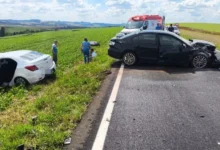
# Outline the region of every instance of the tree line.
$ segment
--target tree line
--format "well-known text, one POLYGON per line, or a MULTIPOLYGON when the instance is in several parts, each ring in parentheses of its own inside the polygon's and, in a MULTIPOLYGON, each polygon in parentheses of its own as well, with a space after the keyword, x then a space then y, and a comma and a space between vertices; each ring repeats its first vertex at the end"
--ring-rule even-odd
POLYGON ((29 34, 41 32, 50 31, 54 31, 66 29, 77 29, 86 28, 84 27, 65 26, 61 27, 56 27, 46 28, 38 29, 32 30, 34 29, 30 30, 32 29, 27 29, 22 31, 10 32, 12 33, 6 32, 6 27, 1 27, 0 30, 0 37, 9 36, 17 35, 22 34, 29 34))
POLYGON ((4 37, 5 35, 5 27, 1 27, 0 32, 0 37, 4 37))

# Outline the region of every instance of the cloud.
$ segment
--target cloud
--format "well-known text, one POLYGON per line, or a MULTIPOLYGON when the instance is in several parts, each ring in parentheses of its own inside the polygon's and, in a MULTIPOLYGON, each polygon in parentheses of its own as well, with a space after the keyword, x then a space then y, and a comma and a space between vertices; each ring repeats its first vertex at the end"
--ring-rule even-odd
POLYGON ((38 18, 44 20, 56 20, 79 21, 100 22, 119 23, 126 22, 131 16, 145 14, 153 14, 166 15, 166 22, 192 22, 196 21, 203 22, 216 22, 220 23, 220 13, 219 8, 220 4, 220 0, 107 0, 103 1, 95 0, 0 0, 0 19, 25 19, 38 18))

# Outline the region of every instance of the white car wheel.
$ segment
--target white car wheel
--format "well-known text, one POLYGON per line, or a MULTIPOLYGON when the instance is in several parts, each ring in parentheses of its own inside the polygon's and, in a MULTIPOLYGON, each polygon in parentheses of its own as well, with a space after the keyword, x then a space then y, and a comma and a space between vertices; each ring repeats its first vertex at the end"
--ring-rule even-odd
POLYGON ((15 77, 14 83, 15 81, 15 85, 27 85, 28 83, 29 82, 25 79, 21 77, 17 77, 16 79, 15 77))

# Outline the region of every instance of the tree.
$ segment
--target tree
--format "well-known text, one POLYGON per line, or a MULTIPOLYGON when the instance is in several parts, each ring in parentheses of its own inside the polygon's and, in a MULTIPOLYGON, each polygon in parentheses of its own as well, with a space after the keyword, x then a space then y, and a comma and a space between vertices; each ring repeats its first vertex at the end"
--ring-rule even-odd
POLYGON ((5 27, 1 27, 0 33, 0 37, 4 37, 5 35, 5 27))

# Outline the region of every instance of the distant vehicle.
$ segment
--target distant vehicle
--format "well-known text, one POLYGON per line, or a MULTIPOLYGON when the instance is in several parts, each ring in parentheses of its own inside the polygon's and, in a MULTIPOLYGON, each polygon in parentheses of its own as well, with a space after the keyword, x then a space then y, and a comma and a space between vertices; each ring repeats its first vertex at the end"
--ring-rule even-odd
POLYGON ((162 64, 171 64, 184 65, 186 66, 191 65, 195 68, 204 68, 209 65, 220 65, 220 52, 216 51, 216 48, 214 44, 207 41, 197 40, 187 40, 171 32, 155 30, 153 31, 141 31, 129 34, 120 38, 116 39, 112 39, 109 44, 110 46, 108 50, 108 55, 114 58, 118 59, 122 59, 125 65, 133 65, 138 62, 142 62, 162 64))
POLYGON ((130 18, 122 31, 116 35, 116 38, 118 38, 133 32, 144 30, 155 30, 158 23, 162 26, 163 30, 165 26, 165 16, 153 15, 141 15, 139 16, 134 16, 130 18))
POLYGON ((178 35, 180 35, 180 32, 177 26, 173 26, 174 30, 174 34, 175 33, 178 35))
POLYGON ((23 85, 32 84, 37 82, 45 78, 45 76, 54 74, 56 69, 56 66, 50 55, 40 53, 35 51, 25 50, 17 50, 19 51, 14 51, 2 53, 0 53, 0 85, 5 84, 11 86, 15 84, 18 85, 23 85))
POLYGON ((179 28, 179 23, 174 23, 174 27, 175 26, 179 28))
MULTIPOLYGON (((173 26, 174 30, 174 34, 175 33, 178 35, 180 35, 180 32, 177 26, 173 26)), ((167 26, 165 30, 169 31, 168 30, 169 26, 167 26)))

